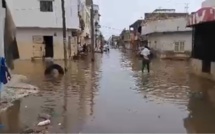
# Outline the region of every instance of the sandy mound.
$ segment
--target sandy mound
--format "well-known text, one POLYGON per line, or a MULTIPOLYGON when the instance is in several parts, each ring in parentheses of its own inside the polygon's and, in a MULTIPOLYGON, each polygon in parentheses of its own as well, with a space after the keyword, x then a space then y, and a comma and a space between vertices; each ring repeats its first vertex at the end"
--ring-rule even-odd
POLYGON ((38 93, 38 88, 32 85, 26 83, 27 79, 28 78, 22 75, 12 75, 12 79, 11 80, 8 84, 4 85, 4 88, 1 93, 0 107, 0 111, 7 109, 7 107, 11 106, 13 101, 20 99, 31 94, 35 94, 38 93))

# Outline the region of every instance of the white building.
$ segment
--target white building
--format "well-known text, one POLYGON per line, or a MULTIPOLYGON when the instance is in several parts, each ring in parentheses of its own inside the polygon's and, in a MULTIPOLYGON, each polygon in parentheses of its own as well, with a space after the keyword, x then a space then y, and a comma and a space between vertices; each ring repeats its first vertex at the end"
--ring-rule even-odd
POLYGON ((95 48, 99 51, 100 51, 100 47, 101 43, 100 37, 101 33, 100 28, 101 28, 100 23, 100 15, 101 17, 99 10, 99 5, 94 4, 93 6, 94 12, 94 17, 95 31, 95 48))
POLYGON ((80 37, 80 39, 79 40, 81 45, 85 44, 83 43, 89 44, 90 40, 89 38, 90 38, 91 23, 90 20, 90 8, 88 4, 90 4, 90 1, 88 0, 80 0, 79 3, 79 14, 81 19, 83 20, 84 24, 84 29, 81 34, 80 37), (85 38, 88 36, 88 39, 85 38))
POLYGON ((192 32, 190 28, 186 28, 187 20, 184 16, 179 18, 172 18, 161 20, 156 20, 147 22, 142 28, 142 35, 146 35, 148 42, 149 47, 150 47, 162 58, 185 58, 189 57, 191 52, 192 46, 192 32))
MULTIPOLYGON (((12 10, 12 14, 16 24, 17 28, 17 41, 20 53, 20 59, 42 58, 43 57, 52 57, 55 59, 64 59, 63 47, 62 24, 62 17, 61 0, 21 0, 23 1, 15 0, 8 0, 8 3, 12 10)), ((79 30, 78 4, 78 0, 65 0, 65 12, 67 32, 67 38, 68 48, 71 52, 70 57, 76 53, 76 39, 72 35, 72 31, 79 30)))
POLYGON ((4 53, 4 31, 3 28, 4 30, 5 18, 5 7, 4 9, 2 4, 3 4, 2 0, 1 0, 0 5, 0 57, 4 57, 5 56, 4 53))

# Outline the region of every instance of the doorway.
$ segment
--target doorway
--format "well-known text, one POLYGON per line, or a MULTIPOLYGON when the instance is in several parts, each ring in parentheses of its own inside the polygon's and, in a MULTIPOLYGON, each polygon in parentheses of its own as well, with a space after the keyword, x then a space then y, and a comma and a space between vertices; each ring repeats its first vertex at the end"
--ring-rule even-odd
POLYGON ((45 58, 48 57, 49 57, 53 58, 54 56, 53 40, 53 36, 43 36, 44 40, 45 48, 45 58))
POLYGON ((211 69, 211 62, 206 60, 202 60, 202 72, 206 73, 210 73, 211 69))

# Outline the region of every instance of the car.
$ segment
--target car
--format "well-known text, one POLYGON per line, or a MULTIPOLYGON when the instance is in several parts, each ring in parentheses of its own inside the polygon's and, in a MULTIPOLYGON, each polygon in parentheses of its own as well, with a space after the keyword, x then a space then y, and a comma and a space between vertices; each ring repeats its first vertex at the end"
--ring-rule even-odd
POLYGON ((109 51, 109 45, 104 45, 103 50, 105 52, 109 51))

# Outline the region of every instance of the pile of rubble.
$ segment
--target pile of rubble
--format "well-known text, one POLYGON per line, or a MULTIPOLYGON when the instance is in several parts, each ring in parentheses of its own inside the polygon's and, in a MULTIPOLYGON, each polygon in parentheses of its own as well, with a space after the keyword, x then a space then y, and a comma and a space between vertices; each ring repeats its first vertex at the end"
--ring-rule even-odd
POLYGON ((38 93, 38 88, 29 84, 27 84, 27 77, 26 77, 22 75, 12 75, 12 79, 10 80, 8 84, 4 85, 4 89, 1 91, 0 100, 0 111, 5 110, 9 107, 11 106, 14 101, 22 98, 27 96, 31 94, 35 94, 38 93))

